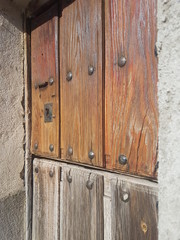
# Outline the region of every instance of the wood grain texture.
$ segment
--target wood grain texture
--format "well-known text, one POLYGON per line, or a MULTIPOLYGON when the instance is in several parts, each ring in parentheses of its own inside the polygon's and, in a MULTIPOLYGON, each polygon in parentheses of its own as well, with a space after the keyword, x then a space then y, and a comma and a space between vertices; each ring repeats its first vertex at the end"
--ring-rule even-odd
POLYGON ((112 206, 112 221, 111 225, 112 229, 112 239, 115 240, 136 240, 134 239, 141 240, 158 240, 158 230, 157 225, 158 221, 157 212, 157 188, 150 187, 132 183, 120 181, 112 182, 111 186, 112 206), (129 195, 129 202, 122 202, 122 195, 127 192, 129 195))
POLYGON ((60 19, 60 59, 61 109, 61 158, 81 162, 98 166, 103 166, 102 121, 102 0, 77 0, 66 6, 66 1, 64 1, 63 6, 62 16, 60 19), (95 72, 90 77, 88 74, 88 68, 91 64, 95 68, 95 72), (93 150, 95 157, 91 162, 88 156, 89 150, 93 150), (66 75, 70 70, 72 73, 72 81, 66 81, 66 75), (73 148, 73 155, 69 156, 67 151, 69 146, 73 148))
POLYGON ((41 160, 35 159, 33 165, 33 219, 32 240, 58 240, 60 235, 59 226, 59 219, 60 191, 60 166, 55 164, 54 162, 48 162, 45 160, 41 160), (52 172, 53 176, 49 176, 52 172))
POLYGON ((157 60, 154 53, 156 40, 156 24, 157 4, 156 0, 149 0, 145 1, 141 0, 136 1, 130 0, 105 0, 105 62, 105 145, 106 167, 110 169, 117 169, 121 171, 144 176, 155 177, 155 165, 157 160, 158 128, 157 85, 157 60), (128 165, 122 166, 118 163, 118 157, 121 153, 128 157, 128 165), (123 68, 118 66, 121 56, 125 56, 127 60, 126 64, 123 68))
POLYGON ((31 62, 32 94, 32 130, 31 151, 38 155, 48 156, 52 156, 59 157, 59 78, 58 73, 59 69, 58 56, 58 9, 56 5, 47 12, 36 18, 32 20, 31 29, 32 27, 31 38, 31 62), (52 110, 53 120, 52 122, 44 122, 44 104, 51 103, 53 104, 52 110), (48 82, 50 78, 54 78, 54 83, 52 85, 48 84, 48 86, 44 88, 39 88, 35 89, 35 84, 41 84, 45 82, 48 82), (52 153, 49 148, 50 144, 53 144, 54 148, 52 153), (36 142, 39 145, 37 150, 33 147, 36 142))
POLYGON ((77 169, 63 168, 63 199, 62 210, 63 212, 61 222, 62 230, 62 234, 61 239, 66 240, 102 240, 104 239, 103 208, 103 176, 98 175, 94 174, 89 171, 81 169, 77 169), (93 186, 90 191, 86 186, 88 179, 93 182, 93 186), (69 174, 73 178, 71 183, 68 182, 67 177, 69 174))

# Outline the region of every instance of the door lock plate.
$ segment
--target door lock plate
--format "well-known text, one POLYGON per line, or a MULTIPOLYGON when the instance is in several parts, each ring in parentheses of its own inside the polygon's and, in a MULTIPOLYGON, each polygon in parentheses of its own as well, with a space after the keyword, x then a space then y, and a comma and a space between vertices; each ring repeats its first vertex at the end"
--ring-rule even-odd
POLYGON ((48 103, 44 105, 44 122, 52 122, 53 121, 52 112, 53 104, 52 103, 48 103))

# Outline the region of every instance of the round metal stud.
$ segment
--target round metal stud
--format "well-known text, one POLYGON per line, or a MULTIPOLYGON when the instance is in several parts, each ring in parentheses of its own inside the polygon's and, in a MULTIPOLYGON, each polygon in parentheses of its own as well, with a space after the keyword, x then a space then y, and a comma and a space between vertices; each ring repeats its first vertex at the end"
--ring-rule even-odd
POLYGON ((120 155, 119 158, 119 164, 124 165, 128 164, 127 163, 127 157, 124 155, 120 155))
POLYGON ((72 183, 72 176, 71 175, 67 175, 67 181, 70 183, 72 183))
POLYGON ((54 149, 54 146, 51 144, 50 143, 49 149, 52 153, 54 149))
POLYGON ((39 88, 38 87, 38 84, 36 82, 34 85, 35 89, 39 88))
POLYGON ((38 173, 39 171, 38 167, 35 167, 35 172, 38 173))
POLYGON ((68 155, 71 156, 73 155, 73 149, 74 148, 70 147, 68 149, 68 155))
POLYGON ((50 170, 49 175, 51 177, 53 177, 54 174, 52 170, 50 170))
POLYGON ((93 186, 93 182, 90 180, 88 180, 86 184, 86 187, 90 190, 92 190, 93 186))
POLYGON ((34 145, 34 149, 37 150, 38 148, 38 144, 36 142, 34 145))
POLYGON ((91 75, 94 73, 95 68, 93 66, 89 66, 88 69, 88 74, 91 75))
POLYGON ((95 157, 95 153, 91 150, 88 155, 88 156, 91 160, 95 157))
POLYGON ((72 72, 71 71, 67 73, 66 79, 67 81, 71 81, 72 79, 72 72))
POLYGON ((49 84, 52 85, 54 83, 54 79, 52 78, 49 79, 49 84))
POLYGON ((123 56, 121 56, 118 60, 118 66, 121 67, 125 66, 126 62, 126 58, 123 56))

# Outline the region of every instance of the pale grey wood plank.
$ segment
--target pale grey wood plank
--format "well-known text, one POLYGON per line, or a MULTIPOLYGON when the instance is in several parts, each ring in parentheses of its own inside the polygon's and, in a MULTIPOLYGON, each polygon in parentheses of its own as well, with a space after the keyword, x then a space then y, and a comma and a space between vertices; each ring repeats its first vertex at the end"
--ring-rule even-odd
POLYGON ((118 180, 116 181, 112 181, 111 185, 112 207, 111 218, 112 216, 112 239, 115 240, 136 240, 134 239, 141 240, 154 240, 158 239, 158 235, 157 222, 158 220, 156 204, 157 202, 157 190, 158 189, 138 184, 135 184, 118 180), (123 201, 123 198, 127 199, 125 198, 128 197, 127 201, 123 201))
POLYGON ((66 167, 68 168, 63 168, 63 203, 62 209, 63 213, 61 221, 62 221, 62 234, 61 239, 66 240, 104 240, 104 232, 103 209, 103 176, 98 175, 84 169, 73 169, 66 167), (86 185, 88 180, 93 184, 92 189, 88 189, 86 185), (68 182, 68 177, 72 178, 72 182, 68 182))
POLYGON ((59 232, 59 208, 60 200, 59 202, 60 196, 60 165, 53 162, 50 162, 45 160, 41 160, 35 159, 33 165, 33 227, 32 240, 58 240, 60 235, 59 232))

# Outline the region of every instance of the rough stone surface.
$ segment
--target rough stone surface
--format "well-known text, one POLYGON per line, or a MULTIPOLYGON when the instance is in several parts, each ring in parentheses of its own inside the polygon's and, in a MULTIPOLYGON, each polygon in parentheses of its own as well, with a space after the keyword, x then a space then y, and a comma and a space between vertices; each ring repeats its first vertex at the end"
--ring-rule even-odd
POLYGON ((21 192, 16 193, 18 194, 11 196, 6 197, 8 198, 2 199, 0 201, 0 239, 3 240, 24 240, 24 213, 25 199, 25 195, 23 191, 21 192))
POLYGON ((180 0, 158 0, 158 40, 157 44, 159 59, 158 69, 159 79, 158 89, 159 101, 159 114, 160 112, 159 120, 160 124, 159 133, 159 160, 160 164, 159 171, 159 240, 180 240, 180 156, 180 82, 180 0))
POLYGON ((19 175, 22 170, 24 165, 24 155, 23 144, 24 138, 23 115, 23 108, 22 104, 23 100, 23 42, 22 19, 17 10, 9 5, 7 1, 1 1, 0 4, 0 111, 1 115, 0 120, 0 187, 0 198, 4 198, 10 194, 12 195, 23 188, 23 182, 19 175))

